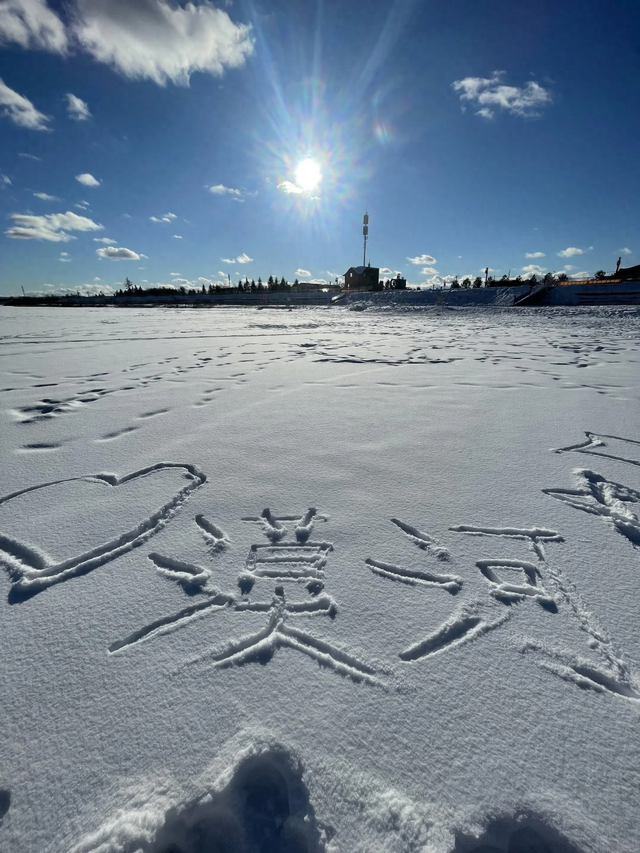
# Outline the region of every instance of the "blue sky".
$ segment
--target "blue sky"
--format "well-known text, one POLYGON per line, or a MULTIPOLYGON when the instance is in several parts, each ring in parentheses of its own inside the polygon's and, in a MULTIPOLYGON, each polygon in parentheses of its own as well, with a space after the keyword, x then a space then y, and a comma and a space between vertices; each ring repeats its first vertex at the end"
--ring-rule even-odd
POLYGON ((329 280, 362 261, 361 222, 365 209, 370 213, 369 261, 421 284, 452 275, 477 275, 488 265, 497 275, 566 270, 569 275, 612 269, 621 253, 623 266, 640 263, 637 204, 640 193, 640 72, 638 0, 529 0, 365 0, 236 0, 218 5, 159 0, 0 0, 0 293, 81 288, 86 292, 118 286, 128 275, 136 284, 196 283, 261 276, 329 280))

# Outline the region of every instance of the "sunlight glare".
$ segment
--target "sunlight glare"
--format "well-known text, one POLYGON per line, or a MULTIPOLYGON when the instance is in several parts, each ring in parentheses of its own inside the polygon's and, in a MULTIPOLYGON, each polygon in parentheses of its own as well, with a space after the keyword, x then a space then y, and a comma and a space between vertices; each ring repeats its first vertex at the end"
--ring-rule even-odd
POLYGON ((312 190, 318 186, 322 179, 322 174, 319 164, 311 158, 307 158, 300 163, 297 168, 295 174, 295 180, 296 184, 301 190, 306 191, 312 190))

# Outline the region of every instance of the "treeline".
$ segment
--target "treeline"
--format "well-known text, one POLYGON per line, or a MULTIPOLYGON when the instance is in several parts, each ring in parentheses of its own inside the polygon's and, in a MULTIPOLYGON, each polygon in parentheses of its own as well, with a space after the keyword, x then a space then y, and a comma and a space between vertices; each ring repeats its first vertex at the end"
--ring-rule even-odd
MULTIPOLYGON (((499 286, 516 286, 524 284, 534 285, 540 282, 549 286, 558 283, 568 282, 570 278, 565 272, 558 275, 551 273, 546 273, 542 278, 538 278, 535 274, 528 278, 523 279, 520 275, 514 278, 504 275, 498 279, 491 276, 487 276, 485 281, 479 276, 474 279, 467 277, 460 282, 456 276, 449 286, 453 289, 466 288, 494 287, 499 286)), ((596 280, 605 280, 608 276, 604 270, 598 270, 593 277, 596 280)))
POLYGON ((122 298, 138 296, 168 296, 172 294, 178 294, 188 296, 224 294, 237 294, 275 292, 287 292, 300 285, 297 278, 292 285, 283 277, 279 279, 270 275, 266 285, 259 276, 257 281, 245 278, 244 282, 240 279, 236 285, 222 285, 218 283, 202 284, 200 288, 188 288, 183 285, 176 288, 165 286, 144 288, 133 284, 127 276, 123 287, 114 293, 115 298, 122 298))

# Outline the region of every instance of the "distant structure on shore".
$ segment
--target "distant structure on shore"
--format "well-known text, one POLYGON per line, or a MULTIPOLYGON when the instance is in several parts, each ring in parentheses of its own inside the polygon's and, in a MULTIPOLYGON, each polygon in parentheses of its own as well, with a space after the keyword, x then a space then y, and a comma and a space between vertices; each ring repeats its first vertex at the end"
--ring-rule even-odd
POLYGON ((364 290, 367 291, 375 291, 383 289, 382 284, 379 280, 379 268, 364 266, 350 267, 344 275, 345 290, 354 291, 364 290))

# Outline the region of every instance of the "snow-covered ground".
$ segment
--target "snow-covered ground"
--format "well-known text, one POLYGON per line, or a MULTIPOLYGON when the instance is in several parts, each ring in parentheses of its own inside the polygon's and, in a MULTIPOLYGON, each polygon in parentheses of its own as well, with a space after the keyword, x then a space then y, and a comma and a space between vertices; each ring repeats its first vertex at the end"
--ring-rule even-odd
POLYGON ((634 853, 639 849, 640 779, 640 522, 640 313, 632 309, 436 309, 422 311, 93 309, 3 309, 0 315, 2 431, 0 658, 0 849, 5 853, 184 853, 233 851, 367 853, 501 851, 511 853, 634 853))

